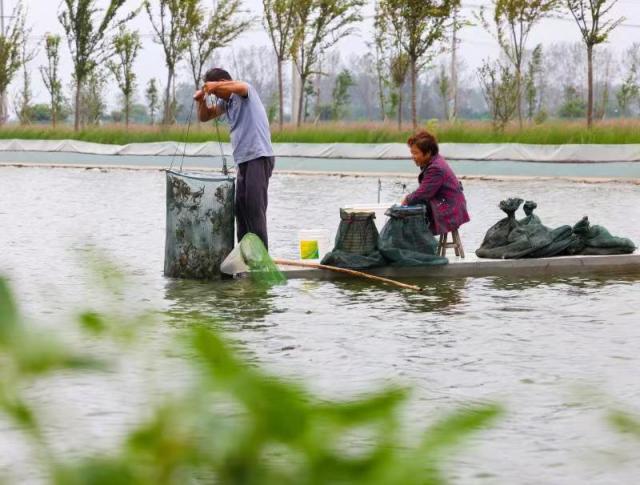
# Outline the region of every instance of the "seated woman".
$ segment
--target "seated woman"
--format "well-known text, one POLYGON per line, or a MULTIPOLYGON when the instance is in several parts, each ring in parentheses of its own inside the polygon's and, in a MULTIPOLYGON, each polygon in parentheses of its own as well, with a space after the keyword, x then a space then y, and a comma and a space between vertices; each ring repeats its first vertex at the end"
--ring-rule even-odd
POLYGON ((427 215, 432 233, 442 235, 451 232, 470 220, 466 206, 466 201, 461 184, 450 167, 439 153, 439 148, 435 137, 426 131, 420 131, 409 138, 407 143, 414 161, 421 171, 418 177, 419 186, 417 190, 404 197, 402 205, 426 204, 427 208, 427 215))

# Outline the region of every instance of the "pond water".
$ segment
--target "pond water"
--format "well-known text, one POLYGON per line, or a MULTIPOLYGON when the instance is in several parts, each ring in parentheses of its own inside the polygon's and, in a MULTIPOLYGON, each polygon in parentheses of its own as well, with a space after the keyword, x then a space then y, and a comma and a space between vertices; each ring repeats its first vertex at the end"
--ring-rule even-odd
MULTIPOLYGON (((293 280, 282 286, 259 290, 248 281, 205 283, 163 278, 165 198, 164 173, 151 171, 18 168, 0 167, 0 272, 10 278, 27 317, 74 340, 88 350, 105 348, 78 335, 68 318, 75 310, 109 305, 185 313, 198 311, 221 319, 227 332, 242 343, 250 358, 276 373, 300 380, 324 397, 347 397, 391 383, 408 385, 414 390, 405 414, 407 424, 417 430, 456 406, 488 399, 504 403, 509 413, 493 428, 480 434, 451 461, 450 476, 458 483, 634 483, 640 475, 639 444, 609 428, 604 416, 611 405, 640 412, 638 305, 640 301, 640 279, 637 275, 585 276, 542 279, 486 278, 416 282, 428 288, 422 295, 353 280, 340 282, 293 280), (95 288, 93 275, 82 264, 90 248, 100 248, 122 267, 129 281, 127 290, 112 298, 95 288)), ((72 455, 111 446, 143 414, 148 387, 179 388, 187 377, 178 357, 164 348, 176 325, 167 323, 147 330, 145 350, 139 357, 123 359, 108 376, 61 376, 28 389, 52 417, 47 433, 60 451, 72 455)), ((478 246, 487 228, 503 216, 496 204, 510 195, 538 201, 537 213, 546 225, 572 224, 585 215, 617 234, 640 242, 640 187, 630 184, 590 184, 530 181, 507 182, 467 181, 465 187, 472 219, 460 233, 469 254, 478 246)), ((378 179, 365 177, 298 176, 276 174, 271 181, 269 218, 272 253, 281 257, 296 257, 298 228, 336 230, 340 205, 376 202, 378 179)), ((0 475, 7 474, 22 482, 37 482, 41 477, 26 465, 25 448, 12 428, 0 421, 0 475)), ((402 190, 392 179, 383 180, 383 202, 399 200, 402 190)), ((117 359, 118 348, 108 350, 117 359)))

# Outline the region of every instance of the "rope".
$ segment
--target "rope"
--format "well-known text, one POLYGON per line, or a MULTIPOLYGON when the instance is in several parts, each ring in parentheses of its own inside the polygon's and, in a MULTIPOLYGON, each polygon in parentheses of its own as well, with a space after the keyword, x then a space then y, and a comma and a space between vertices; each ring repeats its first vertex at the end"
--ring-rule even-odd
MULTIPOLYGON (((222 144, 221 137, 219 129, 219 125, 218 118, 214 118, 214 119, 220 153, 222 160, 223 165, 222 170, 223 175, 227 176, 229 173, 228 169, 226 156, 225 156, 222 144)), ((215 96, 215 102, 214 106, 218 106, 219 99, 215 96)))
MULTIPOLYGON (((192 116, 195 100, 192 100, 192 104, 188 116, 188 121, 186 130, 186 134, 180 167, 180 173, 182 170, 186 149, 192 116)), ((174 166, 175 158, 178 153, 180 146, 177 142, 176 150, 172 156, 170 165, 169 170, 172 170, 173 166, 174 166)), ((183 132, 184 134, 184 129, 183 132)))
POLYGON ((183 164, 186 151, 191 122, 192 116, 194 109, 195 100, 193 98, 192 100, 192 104, 189 112, 188 119, 186 134, 182 156, 180 164, 180 172, 182 172, 183 164))

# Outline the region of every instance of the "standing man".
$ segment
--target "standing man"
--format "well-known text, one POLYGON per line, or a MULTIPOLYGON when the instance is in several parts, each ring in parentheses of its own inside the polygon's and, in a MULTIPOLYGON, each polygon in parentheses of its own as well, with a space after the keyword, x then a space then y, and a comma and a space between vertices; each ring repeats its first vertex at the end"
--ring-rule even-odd
POLYGON ((198 103, 199 121, 204 122, 226 114, 230 125, 231 142, 236 169, 236 183, 235 206, 238 242, 248 232, 256 233, 268 249, 268 240, 266 214, 268 202, 268 186, 275 162, 268 121, 265 109, 257 93, 251 85, 245 82, 233 80, 228 72, 219 68, 212 68, 205 73, 203 88, 195 93, 194 98, 198 103), (204 96, 208 94, 213 94, 219 99, 216 105, 208 107, 204 96))

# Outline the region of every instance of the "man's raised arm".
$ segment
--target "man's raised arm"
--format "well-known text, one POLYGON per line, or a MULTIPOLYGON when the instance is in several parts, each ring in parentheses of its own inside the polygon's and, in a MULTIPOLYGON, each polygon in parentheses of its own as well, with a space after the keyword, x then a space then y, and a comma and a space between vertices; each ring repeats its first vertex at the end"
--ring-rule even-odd
POLYGON ((205 98, 205 94, 203 90, 198 90, 194 95, 194 99, 198 104, 198 118, 200 122, 205 122, 220 116, 224 114, 224 110, 220 106, 216 105, 208 108, 205 98))
POLYGON ((208 93, 212 93, 221 98, 226 99, 232 94, 236 94, 245 98, 248 94, 248 83, 241 81, 230 80, 228 81, 224 81, 206 82, 203 89, 208 93))

